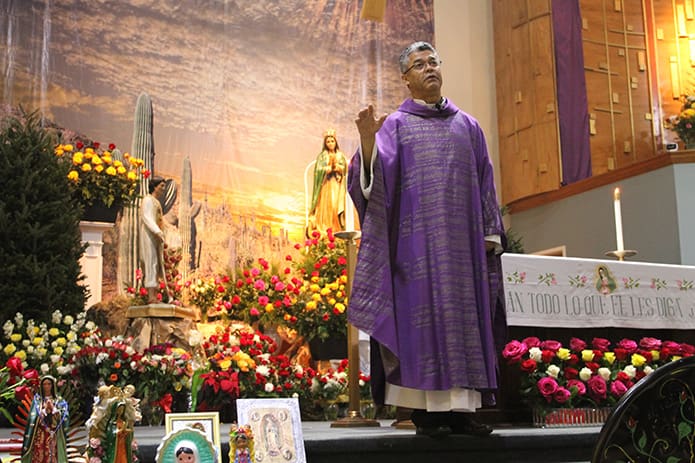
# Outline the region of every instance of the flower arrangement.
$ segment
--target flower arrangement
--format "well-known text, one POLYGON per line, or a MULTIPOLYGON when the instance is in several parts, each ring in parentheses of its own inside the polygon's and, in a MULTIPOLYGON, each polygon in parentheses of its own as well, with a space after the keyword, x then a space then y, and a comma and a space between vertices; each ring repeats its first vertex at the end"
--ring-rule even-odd
POLYGON ((136 386, 137 396, 142 398, 143 404, 151 406, 159 406, 166 413, 172 413, 173 393, 190 390, 190 381, 193 373, 191 363, 192 358, 191 354, 180 348, 173 347, 169 342, 151 346, 144 351, 138 364, 134 365, 137 372, 136 376, 137 380, 136 386))
MULTIPOLYGON (((306 240, 302 254, 303 258, 297 263, 297 268, 304 278, 298 301, 294 306, 294 312, 285 317, 288 326, 294 329, 308 340, 317 339, 325 340, 336 337, 345 337, 347 332, 347 316, 346 312, 347 300, 346 288, 347 280, 347 269, 346 246, 343 241, 337 241, 329 228, 323 238, 319 232, 314 231, 311 239, 306 240)), ((302 245, 296 244, 295 248, 302 249, 302 245)))
POLYGON ((221 294, 227 289, 222 285, 229 282, 229 277, 225 276, 218 277, 198 278, 194 280, 189 280, 184 283, 184 287, 186 291, 188 302, 199 308, 203 322, 207 321, 208 314, 216 306, 221 294))
MULTIPOLYGON (((181 248, 174 250, 165 244, 163 248, 164 256, 164 267, 167 280, 159 279, 156 297, 158 301, 166 301, 171 304, 180 306, 183 290, 183 286, 180 282, 181 276, 178 271, 177 267, 182 257, 181 248)), ((143 285, 143 273, 141 268, 136 269, 136 280, 134 285, 126 285, 125 289, 126 293, 130 295, 131 301, 131 305, 136 306, 144 305, 148 304, 148 291, 143 285)))
POLYGON ((230 278, 224 282, 226 289, 220 300, 218 308, 230 318, 243 321, 249 324, 274 324, 279 318, 278 312, 292 305, 293 301, 290 295, 297 287, 295 283, 286 281, 287 276, 292 270, 288 267, 284 268, 282 275, 273 269, 267 260, 259 257, 258 265, 242 270, 241 276, 234 281, 230 278))
POLYGON ((638 340, 622 339, 612 349, 610 340, 595 337, 590 344, 578 338, 571 338, 568 348, 553 339, 543 341, 533 336, 521 341, 515 340, 508 343, 503 350, 502 355, 510 365, 517 365, 522 373, 521 382, 521 394, 531 407, 547 410, 554 408, 599 407, 612 406, 638 381, 665 363, 695 354, 695 346, 647 337, 638 340))
POLYGON ((26 399, 31 401, 32 391, 39 386, 39 375, 37 371, 33 369, 25 370, 19 357, 10 357, 0 370, 0 411, 8 420, 13 421, 6 407, 12 403, 16 403, 26 399))
POLYGON ((665 127, 670 130, 674 131, 686 146, 695 144, 695 95, 682 95, 680 99, 682 103, 681 112, 677 115, 670 115, 665 121, 665 127))
POLYGON ((73 144, 60 144, 54 149, 55 155, 73 165, 68 174, 68 178, 81 204, 88 206, 100 202, 109 207, 113 205, 120 207, 131 203, 137 198, 140 175, 149 176, 149 171, 143 169, 144 161, 125 153, 122 160, 118 159, 119 155, 115 154, 116 145, 112 144, 108 145, 108 150, 102 149, 100 143, 94 142, 87 146, 80 140, 73 144))

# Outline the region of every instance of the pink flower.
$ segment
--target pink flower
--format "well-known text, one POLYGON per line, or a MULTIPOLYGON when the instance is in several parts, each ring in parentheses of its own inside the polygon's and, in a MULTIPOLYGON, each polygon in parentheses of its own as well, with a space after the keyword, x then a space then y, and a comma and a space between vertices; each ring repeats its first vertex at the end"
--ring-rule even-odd
POLYGON ((634 340, 627 339, 625 338, 620 341, 619 340, 618 346, 626 351, 630 354, 634 353, 637 349, 638 345, 634 340))
POLYGON ((558 387, 558 388, 553 395, 553 398, 557 403, 562 404, 566 403, 570 398, 572 393, 568 390, 562 387, 558 387))
POLYGON ((572 388, 576 388, 577 392, 576 392, 578 396, 582 396, 586 394, 586 387, 584 383, 580 380, 576 379, 572 379, 567 381, 566 387, 571 390, 572 388))
POLYGON ((257 308, 256 307, 252 307, 249 311, 250 315, 253 316, 259 316, 260 314, 257 308))
POLYGON ((596 349, 604 352, 608 350, 610 346, 610 341, 604 338, 594 338, 592 341, 592 345, 593 349, 596 349))
POLYGON ((524 339, 523 338, 522 343, 526 344, 529 349, 535 347, 540 347, 541 343, 540 339, 537 337, 528 337, 524 339))
POLYGON ((615 381, 611 383, 610 387, 610 391, 613 396, 618 397, 622 397, 627 391, 628 390, 626 386, 623 382, 619 381, 615 381))
POLYGON ((265 281, 261 279, 258 279, 254 284, 254 288, 260 291, 262 291, 266 289, 265 281))
POLYGON ((545 397, 548 402, 550 402, 558 388, 558 383, 554 378, 550 377, 543 377, 537 382, 537 387, 542 396, 545 397))
POLYGON ((594 400, 598 401, 606 399, 607 393, 607 385, 605 381, 602 377, 598 375, 593 375, 587 382, 587 387, 589 394, 594 400))
POLYGON ((520 361, 521 357, 528 352, 528 348, 526 344, 523 343, 516 340, 512 340, 507 344, 503 350, 502 355, 506 359, 511 363, 515 363, 520 361))
POLYGON ((585 349, 586 349, 587 345, 586 342, 578 338, 574 337, 570 339, 569 346, 572 351, 576 352, 580 352, 585 349))
POLYGON ((554 352, 555 352, 562 347, 562 345, 559 341, 553 340, 546 340, 541 343, 541 348, 544 350, 548 350, 554 352))
POLYGON ((662 342, 658 339, 650 337, 643 337, 639 342, 640 347, 646 350, 659 350, 661 347, 662 342))

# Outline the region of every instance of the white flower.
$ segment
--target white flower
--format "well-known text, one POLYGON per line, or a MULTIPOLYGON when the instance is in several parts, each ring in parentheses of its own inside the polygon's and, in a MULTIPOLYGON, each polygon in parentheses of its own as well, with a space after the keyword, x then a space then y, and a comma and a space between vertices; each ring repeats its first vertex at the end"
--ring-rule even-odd
POLYGON ((292 395, 292 398, 299 398, 299 394, 296 392, 295 391, 292 395))
POLYGON ((90 331, 94 330, 96 326, 94 322, 90 320, 91 321, 87 321, 85 327, 88 331, 90 331))
POLYGON ((3 325, 3 331, 6 338, 9 338, 12 334, 14 330, 14 325, 11 320, 7 320, 3 325))
POLYGON ((598 373, 605 381, 609 381, 611 376, 611 371, 610 369, 605 367, 602 367, 598 369, 598 373))
POLYGON ((58 374, 61 376, 62 376, 66 375, 70 373, 73 367, 71 366, 58 366, 57 369, 58 374))
POLYGON ((189 344, 192 346, 196 346, 200 345, 203 339, 202 335, 203 334, 196 330, 191 330, 189 333, 189 344))
POLYGON ((648 365, 644 367, 643 372, 647 375, 651 374, 654 370, 653 368, 648 365))
POLYGON ((270 370, 268 366, 266 365, 258 365, 256 368, 256 373, 266 377, 269 376, 270 372, 270 370))
POLYGON ((592 370, 587 367, 585 367, 580 370, 579 374, 579 378, 583 381, 587 381, 591 378, 592 374, 592 370))
POLYGON ((272 383, 268 382, 269 383, 266 383, 264 388, 267 393, 273 392, 275 389, 274 385, 272 383))
POLYGON ((103 352, 99 352, 101 353, 98 353, 96 358, 95 361, 96 364, 100 364, 101 363, 109 357, 108 353, 103 352))
POLYGON ((630 378, 634 378, 636 373, 636 368, 632 365, 627 365, 623 370, 630 378))
POLYGON ((60 355, 56 355, 54 354, 49 356, 50 359, 52 364, 56 364, 60 362, 61 358, 60 355))
POLYGON ((296 364, 294 368, 294 371, 299 374, 302 375, 304 374, 304 371, 302 366, 298 364, 296 364))
POLYGON ((257 356, 261 361, 263 361, 268 362, 270 359, 270 353, 264 353, 257 356))
POLYGON ((15 323, 19 329, 23 324, 23 316, 20 312, 16 313, 14 320, 15 320, 15 323))
POLYGON ((74 322, 74 318, 70 315, 66 315, 63 320, 63 323, 66 325, 72 325, 74 322))
POLYGON ((552 364, 548 366, 546 371, 548 375, 552 377, 557 379, 560 372, 560 368, 556 365, 552 364))
POLYGON ((60 310, 55 310, 52 314, 51 320, 53 325, 57 325, 61 322, 62 318, 62 312, 61 314, 60 310))
MULTIPOLYGON (((30 340, 26 339, 22 340, 22 345, 25 347, 29 347, 31 343, 30 340)), ((31 346, 32 348, 33 350, 33 346, 31 346)))
POLYGON ((109 348, 113 346, 113 339, 107 339, 104 343, 105 347, 109 348))
POLYGON ((50 368, 49 368, 48 364, 44 363, 43 362, 40 366, 40 370, 44 375, 48 373, 50 368))
POLYGON ((541 362, 542 360, 542 350, 537 347, 533 347, 529 349, 529 358, 537 362, 541 362))

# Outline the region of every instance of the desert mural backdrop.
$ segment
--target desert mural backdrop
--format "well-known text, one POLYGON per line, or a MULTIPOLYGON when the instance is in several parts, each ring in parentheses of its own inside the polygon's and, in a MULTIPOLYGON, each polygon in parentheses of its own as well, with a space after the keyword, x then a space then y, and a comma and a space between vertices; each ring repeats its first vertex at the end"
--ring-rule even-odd
POLYGON ((185 158, 191 160, 193 201, 201 204, 196 220, 198 247, 198 273, 220 272, 259 256, 271 259, 304 238, 307 187, 311 195, 311 164, 321 150, 323 131, 334 127, 341 150, 350 158, 359 144, 354 122, 358 109, 372 102, 380 113, 393 111, 407 94, 396 65, 401 49, 414 40, 433 41, 434 29, 432 0, 388 0, 384 22, 360 20, 361 0, 118 0, 3 0, 0 4, 0 77, 3 109, 37 110, 57 125, 106 144, 115 143, 124 153, 131 150, 135 104, 143 92, 151 98, 154 117, 154 173, 180 181, 185 158))

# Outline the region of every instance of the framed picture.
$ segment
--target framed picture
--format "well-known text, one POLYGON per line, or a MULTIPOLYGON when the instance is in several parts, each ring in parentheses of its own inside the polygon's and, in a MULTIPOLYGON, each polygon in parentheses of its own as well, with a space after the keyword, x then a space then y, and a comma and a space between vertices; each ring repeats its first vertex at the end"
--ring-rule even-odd
POLYGON ((166 463, 185 462, 190 461, 196 463, 219 463, 222 461, 218 451, 211 440, 201 431, 193 427, 184 427, 178 430, 174 431, 167 434, 158 446, 155 461, 157 463, 166 463))
POLYGON ((183 429, 190 428, 196 429, 200 431, 214 444, 220 462, 221 460, 220 427, 219 416, 219 412, 213 412, 176 413, 168 413, 165 417, 165 428, 167 434, 183 429))
POLYGON ((298 398, 261 398, 259 399, 236 399, 239 425, 249 425, 253 432, 255 461, 295 463, 306 463, 306 458, 303 440, 298 398))

